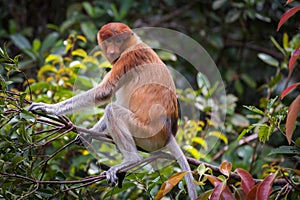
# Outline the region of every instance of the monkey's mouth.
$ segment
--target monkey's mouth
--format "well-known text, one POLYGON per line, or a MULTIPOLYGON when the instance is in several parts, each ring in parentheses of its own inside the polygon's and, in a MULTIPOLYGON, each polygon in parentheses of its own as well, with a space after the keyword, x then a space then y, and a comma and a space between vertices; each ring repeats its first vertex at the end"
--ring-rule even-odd
POLYGON ((114 56, 109 56, 108 59, 111 64, 113 64, 117 62, 117 61, 120 57, 120 55, 112 55, 114 56))

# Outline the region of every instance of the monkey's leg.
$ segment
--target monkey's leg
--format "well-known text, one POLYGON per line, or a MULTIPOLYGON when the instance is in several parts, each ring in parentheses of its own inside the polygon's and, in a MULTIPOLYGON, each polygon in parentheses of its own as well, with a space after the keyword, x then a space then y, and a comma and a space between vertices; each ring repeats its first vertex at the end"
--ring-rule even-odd
MULTIPOLYGON (((103 132, 107 131, 107 126, 105 120, 105 116, 103 116, 90 130, 101 133, 102 132, 103 132)), ((92 137, 89 136, 89 134, 84 134, 81 136, 77 135, 75 139, 77 140, 76 143, 78 145, 83 146, 85 142, 87 145, 91 144, 92 140, 92 137)))
POLYGON ((141 160, 142 156, 138 153, 136 145, 134 140, 129 130, 128 125, 130 123, 135 123, 136 119, 135 120, 131 111, 123 107, 119 106, 115 104, 111 104, 106 107, 105 112, 105 119, 107 126, 107 128, 111 135, 117 147, 122 154, 123 158, 121 164, 112 167, 105 173, 107 178, 108 182, 114 185, 118 179, 116 175, 118 171, 124 167, 128 166, 141 160))

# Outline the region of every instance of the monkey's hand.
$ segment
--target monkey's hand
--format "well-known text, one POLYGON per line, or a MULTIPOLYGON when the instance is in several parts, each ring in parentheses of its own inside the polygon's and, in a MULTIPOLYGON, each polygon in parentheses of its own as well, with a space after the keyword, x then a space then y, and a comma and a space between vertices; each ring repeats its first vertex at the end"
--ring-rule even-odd
POLYGON ((58 115, 59 113, 58 114, 58 110, 55 105, 55 104, 38 103, 37 103, 32 103, 28 109, 28 111, 38 111, 38 110, 51 114, 58 115))

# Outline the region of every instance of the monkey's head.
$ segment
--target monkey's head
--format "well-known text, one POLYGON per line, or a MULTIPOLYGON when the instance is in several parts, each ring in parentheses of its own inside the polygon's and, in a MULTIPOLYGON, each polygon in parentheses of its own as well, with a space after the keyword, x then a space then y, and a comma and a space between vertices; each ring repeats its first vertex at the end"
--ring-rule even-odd
POLYGON ((110 23, 103 26, 102 26, 97 35, 98 43, 101 47, 103 52, 110 63, 115 63, 118 59, 122 53, 124 51, 131 46, 135 44, 137 38, 130 28, 126 25, 122 23, 121 23, 113 22, 115 23, 110 23))

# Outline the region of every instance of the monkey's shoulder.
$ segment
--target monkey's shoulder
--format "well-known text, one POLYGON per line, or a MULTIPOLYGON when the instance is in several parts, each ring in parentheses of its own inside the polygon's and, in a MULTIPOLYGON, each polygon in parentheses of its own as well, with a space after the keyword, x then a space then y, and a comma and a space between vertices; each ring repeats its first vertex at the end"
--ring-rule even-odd
POLYGON ((126 72, 132 69, 140 66, 147 65, 155 64, 164 65, 164 64, 157 54, 154 52, 152 48, 147 45, 143 43, 137 43, 139 44, 132 46, 134 47, 129 48, 124 52, 122 54, 114 66, 122 67, 124 71, 125 72, 126 72))

